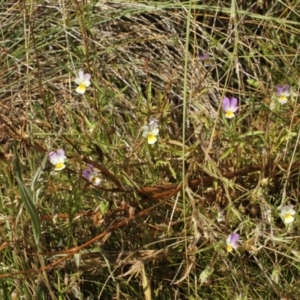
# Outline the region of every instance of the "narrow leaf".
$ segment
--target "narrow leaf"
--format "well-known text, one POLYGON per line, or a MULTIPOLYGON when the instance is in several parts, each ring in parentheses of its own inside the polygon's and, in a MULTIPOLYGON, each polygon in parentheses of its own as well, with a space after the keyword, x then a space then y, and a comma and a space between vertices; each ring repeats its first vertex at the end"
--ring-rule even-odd
POLYGON ((48 154, 46 154, 43 159, 40 165, 37 169, 35 174, 34 175, 33 180, 32 178, 31 190, 33 193, 32 197, 33 201, 34 204, 36 205, 38 201, 38 193, 36 193, 36 190, 37 184, 42 174, 45 167, 46 162, 48 158, 48 154))
POLYGON ((27 211, 30 216, 32 223, 33 232, 35 241, 38 246, 39 243, 40 235, 41 233, 40 222, 37 209, 36 208, 33 203, 32 199, 32 195, 29 189, 27 188, 19 177, 17 177, 17 181, 19 186, 21 197, 23 199, 25 207, 27 211))

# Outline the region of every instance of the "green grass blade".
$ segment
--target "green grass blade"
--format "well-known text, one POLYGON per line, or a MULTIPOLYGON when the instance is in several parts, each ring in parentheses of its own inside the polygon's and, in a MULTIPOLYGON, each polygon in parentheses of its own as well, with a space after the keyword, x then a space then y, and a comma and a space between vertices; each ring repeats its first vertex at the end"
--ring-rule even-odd
POLYGON ((31 192, 28 189, 24 184, 22 180, 18 177, 17 176, 17 180, 20 192, 20 195, 23 201, 24 201, 25 207, 30 216, 32 222, 32 226, 34 238, 37 245, 39 244, 41 230, 40 226, 40 222, 37 209, 36 208, 33 203, 32 196, 31 192))

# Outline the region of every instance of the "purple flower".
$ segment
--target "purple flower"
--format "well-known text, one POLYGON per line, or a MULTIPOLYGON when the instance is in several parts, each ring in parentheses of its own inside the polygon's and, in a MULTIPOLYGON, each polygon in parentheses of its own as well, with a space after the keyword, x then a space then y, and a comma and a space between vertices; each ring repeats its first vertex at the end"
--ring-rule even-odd
POLYGON ((88 165, 88 169, 85 169, 82 173, 83 177, 89 180, 90 176, 94 171, 94 166, 90 164, 88 165))
POLYGON ((199 56, 199 59, 202 63, 203 61, 204 66, 207 67, 213 66, 212 65, 213 63, 211 57, 210 59, 210 55, 207 53, 205 53, 201 56, 199 56))
POLYGON ((227 243, 227 250, 228 252, 232 252, 232 250, 237 248, 238 246, 239 238, 239 234, 235 233, 233 233, 229 235, 226 241, 227 243))
POLYGON ((64 160, 65 162, 66 158, 64 150, 60 149, 59 148, 56 152, 54 151, 50 152, 49 155, 49 159, 51 164, 55 165, 55 169, 53 170, 58 171, 64 169, 65 167, 64 160))
POLYGON ((287 103, 288 99, 287 99, 290 95, 290 85, 286 85, 288 84, 284 85, 278 85, 276 88, 276 95, 279 103, 282 104, 283 104, 287 103))
POLYGON ((94 166, 90 164, 89 164, 87 169, 82 172, 83 177, 85 178, 94 185, 99 185, 101 181, 101 178, 97 175, 99 175, 98 172, 94 171, 94 166))
POLYGON ((234 117, 236 115, 234 114, 238 109, 238 100, 236 98, 232 97, 231 99, 227 97, 225 97, 222 102, 223 111, 225 112, 225 117, 230 119, 234 117))

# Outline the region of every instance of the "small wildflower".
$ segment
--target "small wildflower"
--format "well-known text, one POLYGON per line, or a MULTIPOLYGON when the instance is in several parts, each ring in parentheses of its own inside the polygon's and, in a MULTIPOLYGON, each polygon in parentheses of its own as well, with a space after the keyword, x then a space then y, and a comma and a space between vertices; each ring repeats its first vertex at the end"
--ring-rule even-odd
POLYGON ((203 65, 206 67, 209 67, 213 65, 212 59, 211 59, 209 54, 207 53, 205 53, 201 56, 199 56, 199 59, 202 63, 203 61, 203 65))
POLYGON ((232 250, 237 248, 238 247, 239 235, 240 234, 234 233, 233 233, 229 235, 226 241, 227 243, 227 250, 228 252, 232 252, 232 250))
POLYGON ((89 164, 87 169, 82 172, 83 177, 85 178, 94 185, 99 185, 101 181, 101 177, 100 179, 98 172, 94 171, 94 166, 90 164, 89 164))
POLYGON ((238 109, 238 100, 235 98, 234 97, 230 99, 231 98, 225 97, 222 102, 223 110, 225 113, 225 117, 230 119, 234 117, 236 115, 234 114, 238 109))
POLYGON ((143 137, 147 138, 148 144, 154 144, 157 140, 157 136, 159 132, 159 130, 157 122, 154 120, 152 120, 149 124, 148 126, 143 126, 142 129, 144 131, 143 133, 143 137))
POLYGON ((278 85, 276 88, 276 95, 279 103, 282 104, 286 104, 290 95, 290 86, 286 84, 287 85, 278 85))
POLYGON ((294 209, 293 205, 285 205, 280 208, 280 216, 285 224, 289 224, 293 222, 294 220, 293 214, 294 216, 296 212, 294 209))
POLYGON ((85 93, 86 87, 90 86, 90 82, 91 76, 89 73, 84 73, 84 72, 80 70, 78 74, 78 76, 75 80, 75 83, 79 86, 76 88, 76 92, 80 94, 84 94, 85 93))
POLYGON ((53 151, 49 153, 49 157, 50 163, 54 165, 55 167, 55 169, 53 170, 58 171, 64 169, 65 167, 64 160, 65 162, 66 158, 64 150, 60 149, 59 148, 56 152, 54 151, 53 151))

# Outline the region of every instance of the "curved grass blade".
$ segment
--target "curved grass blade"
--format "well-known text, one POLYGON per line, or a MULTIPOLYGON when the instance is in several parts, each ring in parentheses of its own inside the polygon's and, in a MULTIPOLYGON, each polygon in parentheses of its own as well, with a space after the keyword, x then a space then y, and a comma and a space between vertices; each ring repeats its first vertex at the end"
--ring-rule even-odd
MULTIPOLYGON (((41 229, 40 220, 38 214, 38 212, 35 205, 37 203, 37 199, 36 199, 38 195, 33 196, 33 194, 37 192, 35 191, 31 191, 23 182, 21 170, 21 167, 18 155, 16 155, 15 166, 16 177, 18 184, 20 192, 20 195, 24 203, 26 209, 31 219, 32 223, 32 225, 33 233, 36 245, 40 244, 39 243, 41 233, 41 229)), ((42 171, 39 168, 35 175, 33 180, 32 187, 35 187, 37 181, 42 171)), ((44 159, 42 165, 43 166, 44 164, 46 159, 44 159)))
POLYGON ((24 184, 21 179, 17 177, 17 181, 19 186, 20 192, 21 197, 24 202, 25 207, 27 211, 30 216, 32 223, 33 232, 35 241, 38 246, 39 242, 41 231, 40 222, 37 209, 36 208, 33 203, 32 196, 31 192, 30 191, 24 184))
POLYGON ((39 193, 41 192, 42 188, 37 189, 38 183, 39 180, 43 173, 47 159, 48 159, 48 155, 46 154, 43 159, 40 165, 37 169, 36 172, 33 177, 31 186, 32 196, 32 201, 35 206, 37 205, 39 198, 39 193))

